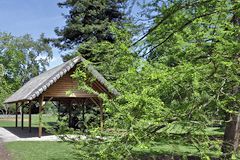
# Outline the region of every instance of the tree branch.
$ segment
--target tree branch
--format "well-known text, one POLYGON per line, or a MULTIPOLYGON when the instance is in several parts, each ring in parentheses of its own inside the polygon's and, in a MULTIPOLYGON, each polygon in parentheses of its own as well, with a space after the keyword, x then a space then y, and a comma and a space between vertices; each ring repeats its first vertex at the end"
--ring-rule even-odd
MULTIPOLYGON (((219 11, 216 11, 209 13, 204 14, 196 17, 188 21, 183 25, 179 28, 174 31, 164 40, 159 44, 155 46, 149 51, 144 55, 147 55, 153 51, 155 49, 163 44, 169 39, 176 33, 180 31, 190 24, 197 19, 201 18, 217 13, 222 12, 218 10, 219 11)), ((232 11, 240 8, 239 6, 238 8, 236 8, 225 11, 226 12, 232 11)))
POLYGON ((165 39, 159 44, 155 46, 148 52, 147 52, 146 56, 147 55, 153 51, 155 49, 163 44, 169 39, 176 33, 180 31, 190 24, 195 20, 199 18, 205 17, 215 13, 217 13, 217 11, 213 12, 201 15, 196 17, 191 20, 187 21, 184 25, 174 31, 165 39))
MULTIPOLYGON (((167 126, 165 125, 159 125, 161 126, 157 126, 154 130, 149 133, 150 134, 152 134, 165 127, 167 126)), ((164 122, 171 123, 175 121, 179 118, 181 117, 173 117, 173 118, 168 120, 164 120, 164 122)))
POLYGON ((196 61, 200 59, 206 58, 210 57, 206 55, 201 55, 201 56, 194 58, 193 61, 196 61))
POLYGON ((131 47, 135 45, 139 42, 143 40, 145 38, 151 33, 159 26, 164 22, 171 16, 176 13, 176 12, 181 10, 182 9, 187 8, 191 6, 195 6, 201 3, 211 2, 213 0, 208 0, 204 1, 199 1, 188 4, 190 3, 187 3, 186 5, 178 7, 177 9, 173 10, 174 11, 168 14, 164 17, 163 18, 160 22, 157 23, 154 27, 149 29, 147 33, 144 35, 138 40, 132 44, 131 44, 130 48, 131 47))

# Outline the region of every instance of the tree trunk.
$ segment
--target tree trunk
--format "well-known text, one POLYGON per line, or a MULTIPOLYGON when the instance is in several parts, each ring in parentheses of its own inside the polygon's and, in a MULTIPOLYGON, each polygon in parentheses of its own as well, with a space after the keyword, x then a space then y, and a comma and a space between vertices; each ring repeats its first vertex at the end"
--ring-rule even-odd
POLYGON ((222 149, 223 154, 224 152, 224 158, 229 159, 231 158, 233 152, 236 152, 238 150, 239 142, 239 132, 240 118, 240 114, 237 115, 233 114, 227 114, 227 120, 230 122, 227 122, 224 134, 224 139, 222 149))
MULTIPOLYGON (((238 115, 233 114, 229 114, 229 112, 226 116, 228 122, 229 121, 226 125, 225 131, 224 134, 224 139, 222 148, 222 152, 223 152, 226 159, 230 159, 233 153, 234 152, 238 151, 239 141, 239 136, 240 110, 239 111, 238 115)), ((235 12, 232 17, 232 23, 237 26, 240 26, 240 16, 239 12, 235 12)), ((233 89, 233 94, 235 95, 239 93, 239 90, 238 85, 235 85, 233 89)), ((240 38, 236 31, 237 38, 239 43, 240 43, 240 38)), ((232 0, 232 2, 236 3, 236 0, 232 0)), ((236 54, 238 54, 237 52, 236 54)))

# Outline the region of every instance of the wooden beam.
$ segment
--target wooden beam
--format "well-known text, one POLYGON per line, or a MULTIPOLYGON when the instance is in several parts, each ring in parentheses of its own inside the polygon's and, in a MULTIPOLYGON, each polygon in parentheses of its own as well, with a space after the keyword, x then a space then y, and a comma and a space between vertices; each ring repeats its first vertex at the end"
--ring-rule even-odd
POLYGON ((15 127, 18 127, 18 103, 16 103, 16 114, 15 112, 16 116, 16 117, 15 121, 16 120, 15 124, 16 122, 15 127))
MULTIPOLYGON (((54 97, 50 97, 47 102, 45 101, 46 102, 43 106, 47 105, 53 98, 54 97)), ((43 100, 44 100, 44 99, 43 98, 43 100)))
POLYGON ((90 101, 91 99, 92 103, 93 101, 96 106, 100 106, 98 102, 97 104, 97 102, 94 98, 90 97, 90 101))
POLYGON ((29 129, 28 127, 29 131, 30 133, 31 131, 31 115, 32 105, 32 101, 30 101, 29 104, 29 129))
POLYGON ((39 98, 39 138, 41 138, 42 134, 42 111, 43 101, 44 97, 42 93, 39 98))
MULTIPOLYGON (((95 84, 95 86, 104 92, 110 97, 108 98, 112 98, 112 96, 106 87, 104 87, 97 79, 94 84, 95 84)), ((101 92, 100 91, 100 93, 101 93, 101 92)))
POLYGON ((55 101, 51 101, 54 106, 57 107, 58 107, 58 103, 57 105, 53 102, 55 101))
POLYGON ((104 87, 103 87, 101 83, 100 84, 98 80, 96 80, 95 83, 96 86, 101 90, 106 93, 110 92, 104 87))
POLYGON ((103 102, 101 100, 100 105, 100 124, 101 132, 103 132, 103 102))
POLYGON ((22 102, 21 107, 21 128, 23 131, 24 125, 24 102, 22 102))

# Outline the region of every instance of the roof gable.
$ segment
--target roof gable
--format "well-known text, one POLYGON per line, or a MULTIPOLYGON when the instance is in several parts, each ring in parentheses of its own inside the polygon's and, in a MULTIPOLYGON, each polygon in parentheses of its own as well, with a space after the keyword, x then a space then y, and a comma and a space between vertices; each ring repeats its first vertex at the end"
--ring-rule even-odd
MULTIPOLYGON (((78 56, 70 60, 43 73, 31 79, 18 90, 6 100, 5 99, 4 103, 11 103, 23 101, 33 100, 45 91, 60 78, 66 74, 68 72, 75 66, 78 61, 82 62, 86 61, 83 57, 79 56, 78 56)), ((119 96, 121 94, 109 84, 108 84, 106 79, 95 69, 91 66, 89 65, 86 67, 91 74, 104 86, 108 89, 109 92, 115 96, 119 96)))

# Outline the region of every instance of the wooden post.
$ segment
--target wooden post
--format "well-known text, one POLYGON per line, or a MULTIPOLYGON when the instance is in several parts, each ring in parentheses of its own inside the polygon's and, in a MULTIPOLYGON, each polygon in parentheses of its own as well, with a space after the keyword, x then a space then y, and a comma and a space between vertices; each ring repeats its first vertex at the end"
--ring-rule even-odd
POLYGON ((15 126, 18 127, 18 103, 16 103, 16 114, 15 112, 16 116, 16 121, 15 124, 16 122, 15 126))
POLYGON ((31 115, 32 105, 32 101, 29 101, 29 132, 31 132, 31 115))
POLYGON ((21 107, 21 128, 23 131, 24 123, 24 102, 22 102, 21 107))
POLYGON ((100 101, 100 124, 101 132, 103 132, 103 103, 104 102, 100 101))
POLYGON ((42 134, 42 108, 44 97, 41 93, 39 100, 39 138, 41 138, 42 134))

